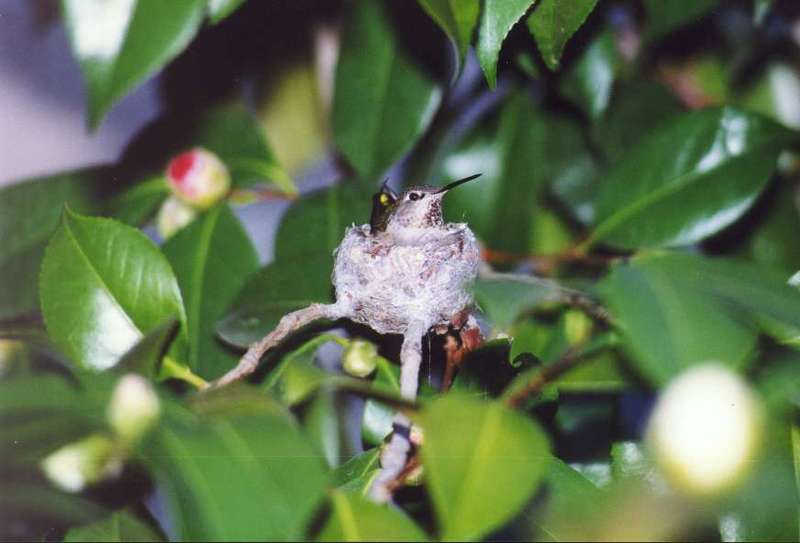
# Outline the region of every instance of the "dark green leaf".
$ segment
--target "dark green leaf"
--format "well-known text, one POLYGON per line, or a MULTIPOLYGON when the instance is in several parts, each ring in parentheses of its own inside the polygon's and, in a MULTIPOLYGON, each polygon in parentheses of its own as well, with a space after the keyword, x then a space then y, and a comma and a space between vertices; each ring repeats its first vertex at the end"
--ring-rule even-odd
POLYGON ((114 104, 147 78, 163 67, 185 48, 198 30, 206 9, 206 0, 176 0, 168 2, 156 2, 136 0, 124 2, 107 2, 103 0, 64 0, 64 13, 73 51, 81 65, 89 96, 88 117, 90 126, 95 127, 114 104))
POLYGON ((479 278, 473 286, 474 296, 478 306, 490 321, 495 329, 507 332, 511 326, 524 312, 529 311, 544 303, 560 299, 565 296, 568 291, 553 281, 519 275, 510 275, 497 274, 493 277, 479 278))
POLYGON ((559 66, 561 56, 568 41, 584 22, 595 7, 597 0, 540 0, 527 21, 530 30, 536 40, 541 55, 548 67, 552 70, 556 70, 559 66))
POLYGON ((327 378, 332 376, 314 363, 315 356, 319 347, 328 342, 333 341, 343 342, 344 340, 330 334, 322 334, 308 341, 301 346, 285 356, 268 376, 264 384, 265 388, 277 387, 279 395, 286 404, 292 406, 303 402, 321 386, 327 378))
POLYGON ((472 36, 479 14, 480 8, 478 0, 417 0, 428 14, 442 29, 447 35, 453 44, 458 54, 459 63, 463 62, 464 57, 470 44, 472 36))
POLYGON ((64 542, 157 542, 166 541, 164 535, 153 525, 142 520, 128 510, 113 512, 108 518, 91 524, 71 529, 64 538, 64 542))
POLYGON ((113 366, 145 334, 171 317, 185 319, 179 287, 168 262, 153 243, 138 230, 109 219, 82 217, 65 209, 61 224, 49 244, 42 265, 40 280, 41 307, 50 337, 58 347, 83 369, 100 370, 113 366))
POLYGON ((728 107, 691 112, 681 115, 648 137, 628 153, 624 160, 616 164, 604 180, 598 197, 596 226, 591 239, 624 248, 676 246, 694 243, 721 230, 739 218, 752 204, 769 179, 779 153, 788 140, 789 132, 772 121, 734 108, 728 107))
POLYGON ((195 372, 207 379, 216 379, 234 366, 238 356, 219 343, 215 336, 215 324, 224 314, 248 277, 258 269, 259 264, 257 252, 238 220, 225 204, 212 209, 180 231, 165 244, 163 251, 174 269, 184 301, 187 316, 189 351, 189 365, 195 372))
POLYGON ((217 24, 229 16, 239 8, 246 0, 208 0, 208 13, 209 19, 212 24, 217 24))
POLYGON ((232 105, 213 109, 201 117, 193 135, 193 143, 206 148, 219 156, 229 170, 233 187, 247 187, 266 180, 272 181, 283 191, 289 194, 296 194, 297 190, 292 180, 279 164, 267 141, 263 131, 257 119, 241 105, 232 105))
POLYGON ((166 322, 155 328, 146 335, 123 356, 115 367, 117 372, 136 372, 154 379, 158 374, 163 355, 166 353, 169 342, 174 337, 178 323, 175 318, 170 318, 166 322))
POLYGON ((562 91, 564 95, 574 101, 591 118, 595 120, 602 117, 609 104, 619 62, 614 35, 609 31, 603 33, 592 42, 583 54, 566 74, 562 84, 562 91))
POLYGON ((701 0, 670 2, 666 2, 659 0, 644 0, 647 16, 647 21, 645 33, 645 40, 650 41, 657 40, 675 30, 699 20, 715 7, 719 5, 719 0, 701 0))
POLYGON ((161 426, 156 433, 153 445, 145 459, 167 501, 169 511, 179 540, 302 540, 307 525, 323 497, 326 481, 322 461, 288 417, 266 409, 261 415, 232 417, 212 416, 196 422, 171 420, 161 426))
POLYGON ((499 114, 467 138, 456 151, 450 154, 443 162, 443 178, 455 179, 480 172, 484 174, 479 180, 459 187, 445 198, 445 206, 448 216, 468 222, 479 237, 492 249, 528 255, 532 237, 533 215, 544 187, 573 168, 576 156, 584 147, 580 131, 575 125, 563 119, 544 114, 536 109, 531 99, 526 93, 518 91, 505 101, 499 114))
POLYGON ((494 88, 496 84, 496 77, 498 58, 504 41, 511 29, 536 1, 534 0, 485 0, 481 19, 477 49, 478 59, 490 88, 494 88))
POLYGON ((528 418, 497 403, 490 403, 451 394, 433 401, 422 413, 419 421, 425 433, 425 442, 421 450, 427 482, 438 518, 442 538, 452 540, 477 539, 498 528, 517 513, 532 495, 548 468, 549 455, 547 438, 537 425, 528 418))
POLYGON ((318 536, 319 541, 345 541, 349 542, 386 540, 399 541, 422 541, 426 540, 425 534, 405 515, 399 510, 373 503, 356 494, 334 490, 331 494, 332 509, 330 516, 322 528, 318 536))
POLYGON ((717 279, 701 273, 697 266, 703 265, 705 259, 684 255, 668 255, 663 257, 655 256, 641 257, 615 267, 611 275, 603 282, 602 293, 623 334, 624 345, 632 356, 632 361, 643 375, 656 384, 662 384, 684 369, 692 365, 710 361, 715 361, 741 370, 748 361, 756 340, 756 328, 717 299, 711 291, 715 285, 709 284, 717 279), (691 279, 696 277, 701 280, 693 283, 691 279))
POLYGON ((354 5, 346 25, 337 68, 332 113, 333 136, 338 148, 361 175, 368 176, 380 173, 401 157, 427 128, 441 99, 441 90, 420 65, 406 54, 382 3, 365 0, 354 5))
POLYGON ((151 218, 160 204, 164 201, 169 194, 169 189, 163 176, 159 175, 143 181, 126 190, 110 201, 103 208, 104 213, 132 226, 137 226, 141 225, 151 218))

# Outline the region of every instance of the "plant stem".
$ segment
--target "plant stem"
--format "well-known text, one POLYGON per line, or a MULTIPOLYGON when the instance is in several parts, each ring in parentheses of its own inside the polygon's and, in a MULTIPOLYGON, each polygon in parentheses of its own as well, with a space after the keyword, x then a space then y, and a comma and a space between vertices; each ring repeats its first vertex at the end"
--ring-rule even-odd
POLYGON ((208 382, 201 377, 195 374, 186 367, 180 364, 170 357, 166 355, 163 359, 161 372, 166 376, 182 380, 201 390, 208 386, 208 382))
POLYGON ((581 359, 580 356, 583 345, 579 344, 571 347, 563 354, 561 358, 552 364, 539 368, 531 377, 525 385, 515 389, 515 390, 503 398, 507 406, 518 409, 529 398, 539 394, 544 390, 545 386, 576 366, 581 359))

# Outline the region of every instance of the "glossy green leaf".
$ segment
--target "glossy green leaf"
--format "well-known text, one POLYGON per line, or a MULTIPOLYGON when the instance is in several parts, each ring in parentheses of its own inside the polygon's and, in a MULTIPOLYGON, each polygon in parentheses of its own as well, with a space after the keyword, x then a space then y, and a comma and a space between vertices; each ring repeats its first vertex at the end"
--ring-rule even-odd
POLYGON ((694 0, 690 2, 666 2, 659 0, 644 0, 647 18, 644 37, 648 41, 654 41, 684 26, 694 23, 703 17, 715 7, 719 5, 719 0, 694 0))
POLYGON ((453 44, 457 52, 460 64, 463 60, 469 47, 474 29, 479 15, 480 7, 478 0, 418 0, 419 3, 432 19, 441 27, 453 44))
POLYGON ((425 433, 425 443, 421 450, 427 483, 438 519, 442 538, 452 540, 476 540, 498 528, 517 513, 532 495, 548 468, 549 454, 547 437, 532 420, 497 403, 490 403, 451 394, 434 401, 422 411, 419 421, 425 433))
POLYGON ((43 261, 40 279, 41 307, 49 335, 55 344, 83 369, 100 370, 113 366, 145 334, 172 316, 184 320, 182 300, 176 279, 167 261, 155 245, 138 230, 109 219, 82 217, 66 209, 59 227, 49 244, 43 261))
POLYGON ((597 0, 540 0, 529 17, 527 23, 530 30, 536 40, 541 55, 548 67, 552 70, 557 70, 566 44, 585 21, 596 5, 597 0))
POLYGON ((483 176, 479 180, 464 185, 448 194, 444 201, 446 215, 452 220, 465 221, 491 249, 514 253, 529 254, 532 239, 533 215, 539 203, 539 197, 545 187, 570 171, 575 165, 575 159, 584 146, 580 131, 577 126, 564 119, 544 114, 535 108, 530 96, 520 90, 506 100, 498 113, 490 118, 444 159, 442 166, 442 178, 455 179, 482 172, 483 176))
POLYGON ((156 2, 137 0, 122 0, 111 2, 103 0, 63 0, 64 14, 73 52, 81 65, 88 92, 88 122, 94 128, 114 104, 179 54, 196 34, 205 13, 206 0, 176 0, 168 2, 156 2))
POLYGON ((396 541, 426 541, 425 533, 404 514, 400 510, 376 504, 359 495, 340 491, 333 491, 330 496, 332 506, 330 515, 317 537, 321 541, 344 541, 351 542, 389 540, 396 541))
POLYGON ((609 31, 601 34, 590 44, 582 55, 565 75, 561 87, 564 95, 575 102, 589 117, 596 120, 602 117, 609 104, 619 62, 614 35, 609 31))
POLYGON ((235 12, 246 0, 208 0, 208 13, 209 19, 212 24, 217 24, 235 12))
POLYGON ((212 209, 180 231, 165 244, 163 251, 175 272, 184 301, 187 318, 189 349, 189 365, 197 373, 207 379, 215 379, 233 367, 239 355, 221 344, 215 336, 215 324, 224 314, 248 277, 259 268, 258 256, 247 234, 235 216, 225 204, 212 209))
POLYGON ((326 481, 322 460, 288 417, 268 409, 255 416, 208 416, 201 421, 171 419, 158 429, 145 460, 166 500, 170 516, 179 540, 296 540, 304 538, 305 529, 323 498, 326 481))
POLYGON ((521 19, 536 0, 484 0, 478 40, 476 49, 479 62, 490 88, 494 88, 496 84, 497 63, 503 42, 514 25, 521 19))
POLYGON ((136 372, 154 379, 158 374, 161 365, 162 357, 166 354, 169 343, 174 337, 179 323, 174 318, 170 318, 166 322, 155 328, 146 335, 126 353, 122 357, 115 367, 115 370, 121 373, 136 372))
POLYGON ((39 310, 37 277, 46 244, 57 228, 64 204, 69 204, 73 209, 84 212, 97 208, 109 191, 105 180, 111 169, 107 168, 94 168, 85 170, 33 179, 0 189, 0 279, 0 319, 7 319, 39 310))
POLYGON ((113 542, 117 543, 128 542, 157 542, 166 541, 165 536, 152 524, 144 521, 128 510, 121 510, 113 513, 107 518, 91 524, 71 529, 64 538, 64 542, 113 542))
POLYGON ((678 246, 694 243, 719 231, 738 219, 753 203, 772 173, 779 153, 789 140, 790 133, 779 125, 760 116, 727 107, 702 110, 680 115, 632 149, 623 160, 615 165, 603 181, 597 200, 597 224, 591 238, 595 242, 600 241, 623 248, 678 246))
POLYGON ((409 56, 394 28, 382 3, 364 0, 354 5, 345 27, 336 73, 332 115, 333 138, 338 148, 356 170, 364 176, 379 174, 401 157, 427 128, 441 100, 441 89, 417 61, 409 56))
POLYGON ((663 384, 687 367, 704 362, 714 361, 743 370, 755 345, 757 331, 755 326, 720 302, 712 293, 710 284, 694 284, 688 281, 699 273, 694 263, 702 263, 703 258, 674 255, 663 258, 656 256, 636 258, 629 263, 616 266, 611 274, 602 284, 602 294, 622 333, 624 347, 630 352, 632 361, 644 377, 656 384, 663 384))
POLYGON ((266 181, 272 181, 283 191, 289 194, 296 194, 297 190, 291 178, 279 164, 256 117, 239 104, 211 109, 200 118, 192 137, 193 144, 206 148, 217 154, 227 167, 231 175, 231 180, 234 187, 245 187, 266 181))

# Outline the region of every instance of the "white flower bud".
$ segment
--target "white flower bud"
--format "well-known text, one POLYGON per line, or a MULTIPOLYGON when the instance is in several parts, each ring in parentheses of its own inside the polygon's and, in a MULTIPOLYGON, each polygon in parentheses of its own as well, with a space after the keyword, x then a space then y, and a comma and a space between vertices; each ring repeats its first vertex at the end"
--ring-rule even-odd
POLYGON ((202 148, 196 148, 180 154, 173 158, 168 165, 166 174, 169 186, 175 196, 192 206, 199 209, 207 209, 225 197, 230 190, 231 182, 230 175, 225 165, 214 153, 202 148))
POLYGON ((367 341, 354 339, 348 345, 345 349, 343 355, 343 369, 350 375, 362 378, 371 374, 376 369, 378 353, 375 345, 367 341))
POLYGON ((702 496, 716 495, 731 489, 747 475, 759 447, 762 422, 760 403, 740 376, 724 366, 714 363, 709 363, 686 370, 669 384, 658 400, 648 424, 646 439, 659 467, 670 484, 690 494, 702 496))
POLYGON ((197 215, 197 211, 174 196, 169 196, 162 204, 159 210, 156 221, 157 229, 162 239, 166 240, 193 221, 197 215))
POLYGON ((109 423, 116 433, 127 443, 133 443, 140 439, 155 423, 159 417, 160 407, 158 398, 149 381, 137 374, 125 374, 118 382, 112 394, 107 413, 109 423))
POLYGON ((80 492, 88 485, 104 479, 118 476, 122 469, 122 457, 116 452, 113 441, 105 435, 95 434, 77 442, 65 446, 52 453, 43 460, 41 466, 48 479, 58 487, 67 492, 80 492))

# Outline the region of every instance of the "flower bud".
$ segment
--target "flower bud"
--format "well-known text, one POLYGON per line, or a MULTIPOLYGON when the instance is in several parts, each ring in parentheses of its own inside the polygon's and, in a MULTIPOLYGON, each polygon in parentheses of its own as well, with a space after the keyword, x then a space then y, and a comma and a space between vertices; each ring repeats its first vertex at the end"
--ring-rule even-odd
POLYGON ((171 160, 167 168, 167 177, 168 183, 174 195, 188 204, 198 209, 206 209, 212 206, 226 196, 229 191, 231 183, 230 176, 227 168, 216 155, 202 148, 196 148, 177 155, 171 160))
POLYGON ((375 345, 367 341, 356 339, 351 341, 345 349, 343 356, 343 369, 350 375, 362 378, 367 376, 373 372, 376 368, 378 355, 375 345))
POLYGON ((122 469, 122 456, 117 453, 113 442, 109 437, 99 434, 95 434, 74 443, 65 446, 52 453, 43 460, 41 466, 48 479, 59 488, 67 492, 80 492, 88 485, 104 479, 118 476, 122 469))
POLYGON ((169 196, 162 204, 158 214, 156 223, 158 231, 162 239, 166 240, 173 236, 175 233, 193 221, 197 214, 196 210, 175 197, 169 196))
POLYGON ((118 382, 112 394, 107 413, 109 423, 118 436, 128 444, 138 441, 157 421, 160 411, 160 406, 158 398, 149 381, 137 374, 125 374, 118 382))
POLYGON ((703 496, 717 495, 732 488, 746 476, 759 447, 762 422, 760 404, 746 383, 735 373, 722 365, 711 363, 686 370, 669 384, 658 400, 648 424, 646 439, 658 466, 670 484, 692 495, 703 496))

